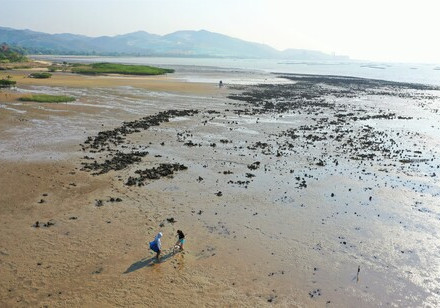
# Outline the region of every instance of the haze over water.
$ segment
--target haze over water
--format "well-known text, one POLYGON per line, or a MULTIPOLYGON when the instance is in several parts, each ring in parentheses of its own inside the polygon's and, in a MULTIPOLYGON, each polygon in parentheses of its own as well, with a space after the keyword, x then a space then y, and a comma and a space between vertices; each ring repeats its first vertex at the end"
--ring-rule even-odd
POLYGON ((234 78, 238 73, 236 69, 251 71, 260 71, 270 73, 278 72, 287 73, 329 75, 347 76, 376 79, 403 82, 418 83, 434 85, 440 85, 440 65, 426 64, 390 63, 358 61, 335 62, 327 61, 302 61, 286 60, 264 59, 241 59, 195 58, 131 57, 100 57, 78 56, 33 56, 38 59, 48 59, 57 61, 78 62, 111 62, 131 64, 156 65, 177 69, 177 73, 186 72, 192 74, 196 81, 218 82, 217 78, 207 76, 206 71, 213 71, 213 68, 219 68, 223 74, 229 70, 232 74, 231 78, 238 83, 247 83, 234 78), (204 75, 207 79, 202 79, 204 75))

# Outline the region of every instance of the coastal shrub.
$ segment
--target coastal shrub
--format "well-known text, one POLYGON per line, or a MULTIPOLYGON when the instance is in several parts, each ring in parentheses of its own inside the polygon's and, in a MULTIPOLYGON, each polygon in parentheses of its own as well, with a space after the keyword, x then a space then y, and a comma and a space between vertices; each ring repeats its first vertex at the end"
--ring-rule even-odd
POLYGON ((30 95, 19 98, 20 101, 29 101, 45 103, 52 103, 69 102, 77 100, 74 97, 61 95, 56 95, 40 94, 36 94, 34 95, 30 95))
POLYGON ((38 73, 32 73, 28 76, 31 78, 35 78, 42 79, 49 78, 53 75, 47 72, 40 72, 38 73))
POLYGON ((85 74, 99 74, 112 73, 116 74, 137 75, 160 75, 168 73, 172 73, 175 71, 172 69, 165 69, 157 67, 148 66, 140 65, 129 65, 113 63, 96 63, 88 65, 83 65, 76 67, 72 67, 72 72, 76 73, 85 74))
POLYGON ((21 64, 19 65, 15 65, 11 68, 14 69, 28 69, 33 68, 29 65, 25 64, 21 64))
POLYGON ((9 79, 0 79, 0 87, 10 87, 15 85, 16 83, 17 82, 9 79))

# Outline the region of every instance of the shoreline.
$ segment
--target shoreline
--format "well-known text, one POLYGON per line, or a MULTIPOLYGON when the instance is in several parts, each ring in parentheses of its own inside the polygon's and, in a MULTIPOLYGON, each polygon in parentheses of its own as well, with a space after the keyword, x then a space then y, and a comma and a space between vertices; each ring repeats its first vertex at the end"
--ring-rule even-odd
MULTIPOLYGON (((0 252, 2 283, 0 297, 5 305, 152 305, 211 305, 270 306, 377 305, 387 303, 438 303, 434 269, 428 286, 418 281, 430 267, 425 262, 435 250, 436 234, 428 231, 437 227, 435 199, 439 189, 434 177, 429 176, 440 162, 435 158, 440 149, 435 130, 428 127, 437 121, 438 96, 417 89, 377 88, 361 83, 350 86, 348 81, 336 86, 324 77, 318 82, 249 86, 240 90, 168 80, 148 80, 111 78, 96 81, 103 89, 95 88, 93 80, 59 77, 46 81, 52 90, 82 93, 77 104, 5 104, 25 113, 6 109, 0 130, 8 133, 3 141, 19 140, 29 134, 33 140, 53 142, 30 146, 12 142, 12 151, 26 158, 25 151, 41 153, 59 151, 67 155, 54 160, 2 163, 2 203, 0 223, 3 236, 0 252), (188 237, 185 252, 156 264, 151 263, 147 244, 160 229, 164 232, 164 247, 172 247, 176 229, 182 229, 188 237), (134 163, 96 176, 80 169, 88 162, 107 163, 118 153, 130 153, 147 150, 147 155, 134 163), (137 176, 136 171, 155 168, 162 163, 179 163, 189 168, 158 179, 147 179, 142 186, 126 186, 128 178, 137 176), (198 114, 178 115, 157 124, 152 119, 162 111, 196 109, 198 114), (117 133, 93 149, 84 143, 90 137, 92 142, 102 131, 117 133), (402 163, 398 159, 432 158, 417 165, 402 163), (43 223, 54 222, 48 227, 33 227, 37 220, 43 223), (352 281, 359 265, 360 282, 352 281), (357 147, 355 140, 369 141, 357 147)), ((34 80, 23 88, 41 84, 34 80)))
MULTIPOLYGON (((177 58, 143 57, 92 57, 82 56, 80 61, 93 62, 110 62, 132 64, 143 64, 163 66, 182 69, 207 68, 216 71, 226 72, 231 70, 235 73, 242 71, 262 73, 268 74, 272 72, 298 74, 329 75, 350 76, 371 79, 381 79, 398 82, 426 84, 436 86, 440 86, 440 75, 436 69, 439 65, 433 64, 377 63, 367 61, 355 60, 347 62, 305 61, 284 64, 278 60, 264 59, 215 59, 203 58, 199 59, 177 58), (386 68, 379 70, 370 68, 371 64, 383 66, 385 64, 386 68)), ((43 56, 41 58, 58 61, 68 61, 73 58, 69 56, 65 56, 61 58, 54 56, 43 56)), ((260 83, 265 83, 263 78, 260 83)))

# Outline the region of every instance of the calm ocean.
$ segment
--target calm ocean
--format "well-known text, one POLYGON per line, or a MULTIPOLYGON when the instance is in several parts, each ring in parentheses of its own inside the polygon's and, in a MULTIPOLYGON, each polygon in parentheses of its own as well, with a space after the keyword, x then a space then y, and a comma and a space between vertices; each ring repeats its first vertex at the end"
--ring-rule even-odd
POLYGON ((190 72, 195 73, 201 73, 206 79, 198 79, 195 81, 214 81, 218 77, 211 73, 244 73, 244 71, 267 73, 277 72, 282 73, 314 74, 348 76, 404 82, 428 84, 440 86, 440 65, 431 64, 383 63, 360 61, 334 62, 326 61, 303 61, 264 59, 228 59, 206 58, 182 58, 160 57, 104 57, 82 56, 32 56, 36 59, 45 59, 53 61, 80 62, 86 63, 95 62, 110 62, 130 64, 156 65, 158 66, 175 68, 177 73, 189 74, 189 79, 191 79, 190 72))

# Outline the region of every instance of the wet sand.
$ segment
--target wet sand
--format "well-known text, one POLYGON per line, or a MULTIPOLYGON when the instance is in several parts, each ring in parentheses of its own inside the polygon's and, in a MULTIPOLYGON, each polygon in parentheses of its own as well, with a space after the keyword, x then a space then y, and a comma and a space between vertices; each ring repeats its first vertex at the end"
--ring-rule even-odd
POLYGON ((440 143, 438 126, 440 101, 436 90, 415 86, 329 78, 308 79, 303 76, 286 76, 293 84, 219 88, 214 84, 191 83, 168 76, 140 78, 122 77, 88 77, 57 73, 51 80, 22 79, 17 90, 0 92, 1 165, 0 228, 0 296, 2 306, 250 306, 400 306, 437 305, 439 301, 439 262, 436 256, 440 248, 438 200, 440 189, 438 180, 440 143), (42 91, 77 96, 77 102, 65 104, 18 103, 15 98, 23 93, 42 91), (164 233, 165 259, 159 264, 152 261, 153 253, 148 250, 148 243, 160 230, 164 233), (178 228, 187 234, 186 251, 175 256, 169 255, 178 228), (155 169, 162 164, 179 164, 188 168, 161 175, 155 169), (164 114, 170 110, 197 110, 193 112, 164 114), (136 185, 127 185, 132 177, 136 185))
POLYGON ((24 69, 20 70, 9 71, 0 75, 2 77, 9 75, 22 86, 45 86, 49 84, 52 87, 65 87, 90 88, 97 88, 101 87, 108 88, 128 86, 155 91, 168 91, 195 94, 209 94, 212 88, 203 83, 187 82, 173 78, 172 74, 155 76, 127 76, 114 74, 110 75, 89 76, 69 73, 62 73, 60 72, 54 73, 50 79, 43 79, 29 78, 28 76, 32 71, 24 69))

